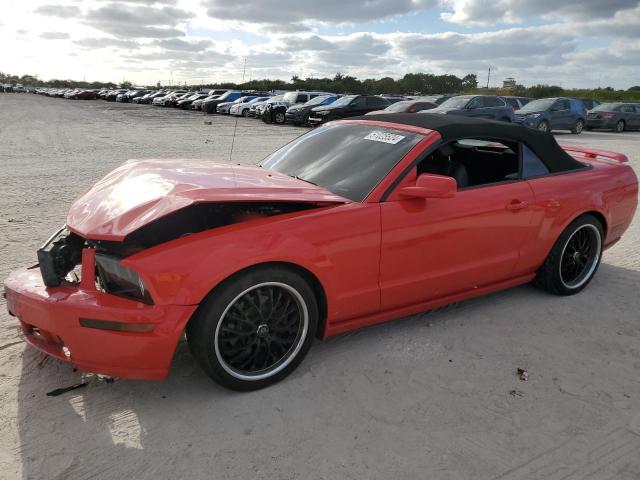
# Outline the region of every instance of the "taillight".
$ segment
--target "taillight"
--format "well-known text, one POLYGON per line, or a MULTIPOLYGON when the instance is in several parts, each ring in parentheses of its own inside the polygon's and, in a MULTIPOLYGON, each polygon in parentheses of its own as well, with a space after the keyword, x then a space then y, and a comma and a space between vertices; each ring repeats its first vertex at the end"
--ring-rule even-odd
POLYGON ((616 114, 612 112, 604 112, 600 114, 602 115, 601 116, 605 118, 611 118, 616 114))

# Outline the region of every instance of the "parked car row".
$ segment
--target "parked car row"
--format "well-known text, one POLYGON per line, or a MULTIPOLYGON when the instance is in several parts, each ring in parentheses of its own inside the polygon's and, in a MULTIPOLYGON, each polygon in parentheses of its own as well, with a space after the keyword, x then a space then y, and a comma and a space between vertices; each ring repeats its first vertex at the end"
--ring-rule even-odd
POLYGON ((490 119, 521 124, 525 126, 547 132, 555 130, 568 130, 578 135, 585 129, 608 129, 619 133, 627 130, 640 129, 640 104, 634 103, 612 102, 600 104, 596 100, 560 97, 538 99, 534 100, 526 97, 486 95, 440 95, 418 96, 380 95, 345 95, 319 91, 264 92, 220 89, 204 90, 175 89, 167 88, 154 90, 138 87, 129 89, 104 89, 100 90, 39 88, 35 89, 35 93, 70 99, 102 99, 109 101, 178 108, 212 114, 230 115, 262 119, 266 123, 305 125, 316 126, 332 120, 363 115, 374 115, 392 113, 433 113, 490 119))

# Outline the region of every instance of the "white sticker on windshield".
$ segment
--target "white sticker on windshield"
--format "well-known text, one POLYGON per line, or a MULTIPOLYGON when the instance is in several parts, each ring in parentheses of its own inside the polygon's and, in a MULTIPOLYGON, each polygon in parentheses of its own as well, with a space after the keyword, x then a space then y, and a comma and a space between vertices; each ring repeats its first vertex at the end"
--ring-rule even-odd
POLYGON ((392 144, 396 144, 405 138, 405 136, 378 131, 373 131, 368 134, 364 139, 369 140, 375 141, 392 144))

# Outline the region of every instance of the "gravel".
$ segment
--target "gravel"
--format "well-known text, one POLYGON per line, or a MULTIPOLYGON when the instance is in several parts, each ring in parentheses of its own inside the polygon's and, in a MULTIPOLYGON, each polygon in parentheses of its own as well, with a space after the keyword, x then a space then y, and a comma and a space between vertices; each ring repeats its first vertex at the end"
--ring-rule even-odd
MULTIPOLYGON (((161 382, 115 380, 112 384, 34 351, 19 340, 16 320, 8 316, 0 298, 0 479, 214 478, 337 479, 601 479, 631 480, 640 477, 640 223, 638 216, 622 241, 605 253, 601 269, 589 287, 578 296, 559 298, 525 286, 319 342, 294 374, 271 388, 248 394, 231 393, 212 384, 196 365, 183 342, 176 353, 169 377, 161 382), (46 397, 47 391, 87 381, 88 387, 56 397, 46 397), (518 367, 528 370, 528 382, 520 381, 515 371, 518 367)), ((5 277, 10 270, 35 263, 35 249, 62 223, 71 200, 114 167, 131 158, 206 158, 252 164, 305 131, 301 128, 272 126, 250 119, 234 119, 138 105, 55 99, 32 95, 0 94, 0 277, 5 277)), ((640 133, 585 132, 581 135, 557 134, 559 142, 626 152, 637 172, 640 167, 640 133)))

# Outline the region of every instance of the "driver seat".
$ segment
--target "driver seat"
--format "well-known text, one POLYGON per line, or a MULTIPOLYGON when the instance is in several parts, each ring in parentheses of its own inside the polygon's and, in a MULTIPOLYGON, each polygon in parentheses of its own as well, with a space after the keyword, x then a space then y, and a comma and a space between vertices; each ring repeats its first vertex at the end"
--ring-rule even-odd
POLYGON ((456 162, 454 165, 453 172, 451 176, 456 180, 458 188, 464 188, 469 186, 469 177, 468 172, 466 168, 463 164, 456 162))
POLYGON ((454 148, 449 144, 445 144, 438 149, 441 156, 447 159, 448 166, 446 175, 452 177, 456 180, 458 188, 463 188, 468 187, 470 182, 468 172, 465 166, 461 163, 452 158, 455 152, 454 148))

